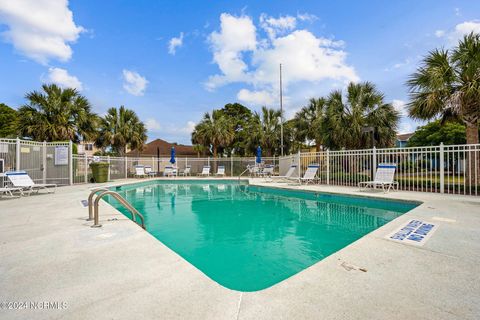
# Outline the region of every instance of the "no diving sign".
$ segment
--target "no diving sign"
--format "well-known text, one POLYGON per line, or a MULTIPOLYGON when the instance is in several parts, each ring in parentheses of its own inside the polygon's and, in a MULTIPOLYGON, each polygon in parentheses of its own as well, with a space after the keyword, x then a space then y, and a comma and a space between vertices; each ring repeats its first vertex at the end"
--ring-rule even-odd
POLYGON ((386 236, 387 239, 398 242, 419 246, 423 246, 427 240, 431 237, 438 227, 436 224, 424 221, 418 220, 411 220, 405 224, 401 227, 397 229, 392 233, 386 236))

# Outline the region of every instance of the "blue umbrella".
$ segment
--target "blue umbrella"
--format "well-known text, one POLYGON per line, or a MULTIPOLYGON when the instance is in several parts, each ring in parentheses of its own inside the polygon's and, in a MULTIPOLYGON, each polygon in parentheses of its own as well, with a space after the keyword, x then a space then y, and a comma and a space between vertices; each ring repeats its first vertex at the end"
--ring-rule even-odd
POLYGON ((262 150, 260 146, 258 146, 256 152, 256 163, 260 164, 261 162, 262 150))
POLYGON ((175 159, 175 149, 173 146, 171 149, 171 156, 170 163, 174 164, 176 162, 175 159))

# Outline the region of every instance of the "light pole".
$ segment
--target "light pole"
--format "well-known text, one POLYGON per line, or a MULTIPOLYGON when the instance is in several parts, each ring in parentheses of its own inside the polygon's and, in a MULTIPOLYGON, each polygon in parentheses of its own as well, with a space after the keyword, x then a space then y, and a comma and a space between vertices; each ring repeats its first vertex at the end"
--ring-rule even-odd
POLYGON ((282 65, 280 62, 280 69, 279 67, 280 75, 279 83, 280 85, 280 102, 281 120, 281 156, 285 155, 284 154, 284 149, 283 130, 283 106, 282 87, 282 65))

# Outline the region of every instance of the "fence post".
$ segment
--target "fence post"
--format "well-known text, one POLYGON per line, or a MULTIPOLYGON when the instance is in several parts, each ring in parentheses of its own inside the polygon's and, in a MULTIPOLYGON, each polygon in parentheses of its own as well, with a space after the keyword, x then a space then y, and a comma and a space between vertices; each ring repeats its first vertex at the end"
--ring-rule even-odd
POLYGON ((298 164, 298 177, 300 180, 301 176, 301 152, 299 149, 298 153, 297 158, 298 156, 297 166, 298 164))
POLYGON ((444 146, 443 142, 441 143, 440 144, 440 150, 439 154, 440 158, 440 193, 444 193, 444 146))
POLYGON ((231 175, 233 178, 233 162, 234 164, 233 159, 233 157, 232 154, 230 158, 231 162, 231 175))
POLYGON ((107 182, 108 181, 112 180, 111 179, 111 172, 110 174, 111 168, 111 161, 110 156, 107 156, 108 168, 107 182))
POLYGON ((84 182, 87 183, 88 183, 88 160, 87 155, 88 154, 84 153, 84 166, 85 170, 84 175, 84 182))
POLYGON ((47 144, 45 140, 43 143, 42 160, 42 172, 43 184, 46 184, 47 174, 47 144))
POLYGON ((71 140, 69 140, 68 150, 69 154, 69 185, 73 185, 73 148, 73 144, 71 140))
POLYGON ((331 184, 330 183, 330 152, 328 149, 326 152, 326 173, 327 185, 331 184))
POLYGON ((125 163, 124 168, 125 166, 125 179, 129 178, 128 177, 128 160, 126 156, 124 158, 125 163))
POLYGON ((20 163, 21 165, 20 158, 21 154, 20 149, 21 148, 20 144, 20 140, 17 136, 16 141, 16 160, 15 169, 16 171, 20 170, 20 163))
POLYGON ((372 164, 371 173, 371 177, 372 181, 374 179, 377 166, 377 158, 376 147, 374 146, 372 150, 372 164))

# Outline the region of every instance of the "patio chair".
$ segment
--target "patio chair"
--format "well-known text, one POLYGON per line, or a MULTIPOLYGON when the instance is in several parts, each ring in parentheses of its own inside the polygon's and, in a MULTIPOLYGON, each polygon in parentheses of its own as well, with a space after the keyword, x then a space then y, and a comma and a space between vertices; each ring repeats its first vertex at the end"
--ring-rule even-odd
POLYGON ((277 176, 271 175, 270 177, 271 181, 277 180, 291 180, 296 169, 297 169, 297 165, 295 164, 291 164, 289 168, 285 175, 281 176, 277 176))
POLYGON ((309 165, 308 165, 307 169, 304 174, 304 176, 300 178, 300 183, 305 182, 306 184, 315 182, 316 178, 316 175, 319 168, 319 165, 317 164, 311 164, 309 165))
POLYGON ((179 173, 179 175, 184 176, 190 176, 191 172, 191 166, 189 165, 187 165, 182 172, 179 173))
POLYGON ((167 177, 172 177, 177 175, 177 169, 175 167, 171 166, 166 166, 164 171, 163 175, 167 177))
POLYGON ((216 176, 225 176, 225 166, 218 166, 216 176))
POLYGON ((210 168, 212 168, 208 165, 205 166, 203 166, 202 171, 202 172, 197 175, 201 176, 210 176, 210 168))
POLYGON ((23 188, 19 187, 0 187, 0 198, 2 198, 2 195, 6 194, 7 195, 11 198, 19 197, 24 195, 23 190, 23 188), (12 193, 17 192, 19 193, 19 196, 16 196, 12 193))
POLYGON ((48 193, 54 193, 56 190, 57 184, 38 184, 33 181, 26 171, 10 171, 5 173, 9 180, 15 188, 22 188, 22 190, 33 191, 39 192, 40 190, 44 190, 48 193))
POLYGON ((274 166, 272 165, 267 165, 259 172, 259 176, 260 175, 264 177, 269 177, 273 175, 274 170, 274 166))
POLYGON ((153 171, 151 166, 145 166, 144 169, 144 171, 147 176, 154 177, 157 175, 157 172, 153 171))
POLYGON ((395 191, 395 186, 398 190, 398 182, 394 181, 394 177, 397 165, 394 163, 382 163, 378 165, 373 181, 369 181, 359 182, 358 186, 361 192, 362 190, 362 186, 364 187, 363 190, 370 188, 376 189, 377 186, 381 186, 384 193, 390 192, 392 186, 395 191))
POLYGON ((256 165, 248 165, 247 168, 249 172, 249 174, 251 177, 258 176, 260 171, 260 167, 256 165))
POLYGON ((137 165, 134 167, 135 171, 134 176, 136 177, 140 177, 142 178, 147 176, 146 172, 145 171, 145 167, 142 165, 137 165))

